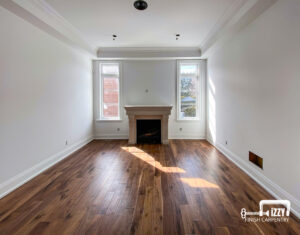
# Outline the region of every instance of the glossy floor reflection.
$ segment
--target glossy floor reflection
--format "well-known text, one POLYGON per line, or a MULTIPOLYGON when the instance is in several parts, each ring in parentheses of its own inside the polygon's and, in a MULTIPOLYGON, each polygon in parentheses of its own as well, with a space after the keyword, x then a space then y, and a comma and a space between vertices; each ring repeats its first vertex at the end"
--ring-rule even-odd
POLYGON ((61 162, 27 183, 12 193, 0 200, 0 234, 133 234, 273 234, 300 234, 299 220, 292 216, 288 223, 246 223, 242 221, 240 213, 242 208, 247 208, 247 211, 257 211, 260 199, 272 199, 270 195, 206 141, 196 140, 172 140, 169 145, 144 145, 128 146, 126 140, 116 140, 112 141, 94 141, 61 162))

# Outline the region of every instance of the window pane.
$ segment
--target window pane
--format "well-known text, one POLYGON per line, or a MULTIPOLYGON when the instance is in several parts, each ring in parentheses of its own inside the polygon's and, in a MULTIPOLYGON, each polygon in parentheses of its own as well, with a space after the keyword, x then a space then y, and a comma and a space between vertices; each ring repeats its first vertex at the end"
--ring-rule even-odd
POLYGON ((103 117, 106 118, 115 118, 119 117, 118 110, 118 104, 108 104, 104 103, 103 106, 103 117))
POLYGON ((105 78, 104 76, 103 81, 103 117, 106 118, 115 118, 119 117, 119 113, 118 109, 119 105, 119 79, 117 78, 105 78))
POLYGON ((103 80, 103 87, 104 91, 111 90, 117 90, 118 92, 119 88, 119 80, 118 78, 104 77, 103 80))
POLYGON ((197 65, 195 64, 193 65, 181 65, 180 68, 180 74, 184 75, 185 74, 197 74, 197 65))
POLYGON ((119 75, 119 68, 118 64, 104 64, 106 65, 102 65, 102 74, 106 74, 119 75))
POLYGON ((193 77, 182 77, 183 78, 180 78, 181 85, 180 83, 181 88, 180 101, 181 105, 180 110, 180 118, 192 117, 196 117, 197 97, 197 78, 193 77))
POLYGON ((103 93, 103 102, 109 104, 118 104, 119 100, 119 93, 118 91, 110 90, 105 90, 103 93))

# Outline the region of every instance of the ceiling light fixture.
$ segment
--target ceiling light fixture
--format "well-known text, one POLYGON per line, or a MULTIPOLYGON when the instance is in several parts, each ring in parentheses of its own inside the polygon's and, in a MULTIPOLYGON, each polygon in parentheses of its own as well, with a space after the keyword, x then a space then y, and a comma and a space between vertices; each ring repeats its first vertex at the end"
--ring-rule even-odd
POLYGON ((134 2, 134 7, 138 10, 145 10, 148 6, 147 2, 143 0, 138 0, 134 2))

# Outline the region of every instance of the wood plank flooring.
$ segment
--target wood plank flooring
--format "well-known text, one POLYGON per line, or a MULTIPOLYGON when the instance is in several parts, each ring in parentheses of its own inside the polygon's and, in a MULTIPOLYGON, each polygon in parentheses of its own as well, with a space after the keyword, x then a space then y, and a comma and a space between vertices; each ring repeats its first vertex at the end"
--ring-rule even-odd
POLYGON ((245 208, 249 211, 258 211, 258 202, 263 199, 273 199, 269 194, 206 141, 194 140, 172 140, 169 145, 144 145, 128 146, 125 140, 93 141, 72 155, 0 200, 0 234, 106 234, 164 234, 168 235, 179 234, 300 234, 300 221, 295 216, 291 216, 288 223, 249 223, 242 220, 240 214, 241 209, 245 208))

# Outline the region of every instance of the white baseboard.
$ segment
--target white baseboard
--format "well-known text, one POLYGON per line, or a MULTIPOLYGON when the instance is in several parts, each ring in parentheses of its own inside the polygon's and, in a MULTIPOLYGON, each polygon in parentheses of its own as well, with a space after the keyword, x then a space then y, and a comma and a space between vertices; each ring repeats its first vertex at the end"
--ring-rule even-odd
MULTIPOLYGON (((95 139, 102 140, 106 140, 123 139, 127 139, 129 138, 128 135, 112 135, 108 134, 106 135, 97 135, 93 138, 95 139)), ((168 137, 170 138, 168 139, 205 139, 207 138, 203 135, 173 135, 168 137)))
POLYGON ((107 140, 122 139, 128 139, 128 135, 124 134, 125 135, 116 135, 108 134, 104 134, 102 135, 98 135, 94 136, 94 139, 103 140, 107 140))
POLYGON ((300 218, 300 201, 283 189, 278 185, 272 181, 263 174, 250 163, 247 162, 229 150, 223 145, 218 143, 213 142, 212 140, 207 138, 207 141, 211 143, 214 146, 224 155, 242 170, 260 185, 273 196, 277 199, 282 199, 289 200, 291 203, 291 210, 296 217, 300 218))
POLYGON ((52 166, 65 158, 85 145, 93 140, 93 137, 88 137, 83 140, 79 141, 75 144, 71 145, 67 148, 56 154, 51 156, 43 161, 28 169, 15 176, 7 181, 0 184, 0 199, 27 182, 52 166))
POLYGON ((202 140, 206 139, 206 136, 204 135, 171 135, 170 134, 169 139, 193 139, 198 140, 196 139, 202 140))
MULTIPOLYGON (((129 139, 128 134, 103 134, 99 135, 95 135, 94 138, 95 139, 104 140, 123 139, 129 139)), ((206 139, 206 137, 203 133, 203 135, 190 135, 174 134, 176 135, 171 135, 170 134, 169 139, 206 139)))

